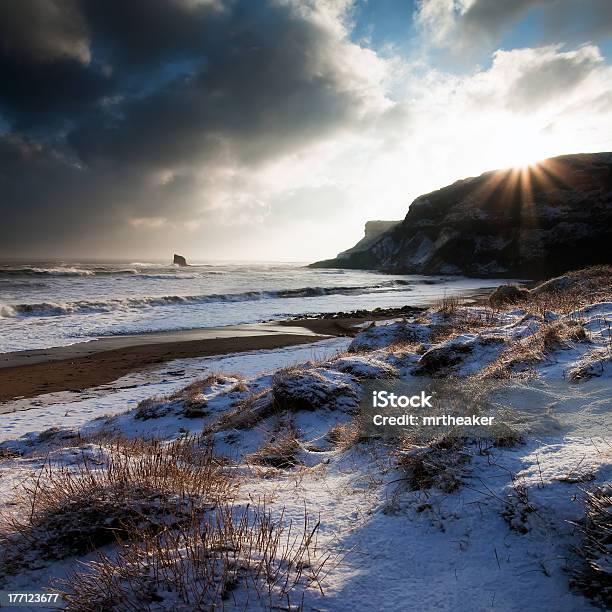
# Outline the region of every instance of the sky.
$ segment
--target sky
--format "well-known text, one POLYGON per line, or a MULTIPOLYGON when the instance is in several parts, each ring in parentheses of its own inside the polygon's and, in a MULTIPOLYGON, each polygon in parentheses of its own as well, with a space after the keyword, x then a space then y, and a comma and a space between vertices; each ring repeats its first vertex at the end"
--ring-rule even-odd
POLYGON ((0 258, 163 259, 178 251, 193 260, 257 260, 308 261, 331 257, 359 240, 368 219, 403 219, 413 198, 464 177, 561 154, 612 150, 612 1, 606 0, 193 0, 24 0, 0 3, 0 258))

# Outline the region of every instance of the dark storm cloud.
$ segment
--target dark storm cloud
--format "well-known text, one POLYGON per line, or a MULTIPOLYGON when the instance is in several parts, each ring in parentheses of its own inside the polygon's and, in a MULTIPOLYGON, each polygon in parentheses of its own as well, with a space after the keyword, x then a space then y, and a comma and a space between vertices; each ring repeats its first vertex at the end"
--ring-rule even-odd
POLYGON ((289 7, 279 7, 268 13, 250 9, 247 3, 225 21, 222 36, 212 34, 206 45, 204 60, 193 74, 182 76, 147 96, 126 100, 121 105, 121 115, 119 119, 110 114, 94 116, 71 135, 70 140, 83 159, 93 163, 98 159, 109 159, 121 164, 130 163, 160 167, 171 165, 200 163, 216 156, 230 156, 245 162, 260 160, 319 137, 362 111, 358 93, 333 56, 335 42, 327 31, 295 14, 289 7))
POLYGON ((89 38, 87 26, 79 9, 77 0, 20 0, 16 2, 0 2, 0 51, 4 57, 10 57, 17 61, 24 61, 34 63, 41 62, 45 63, 64 58, 70 58, 86 63, 89 58, 89 38))
POLYGON ((0 2, 0 112, 19 129, 25 129, 52 121, 64 120, 74 113, 85 110, 109 90, 110 81, 97 66, 90 65, 89 32, 76 0, 21 0, 17 2, 0 2))
POLYGON ((96 216, 102 216, 103 209, 91 204, 96 194, 89 189, 93 184, 90 175, 57 152, 26 140, 14 134, 4 134, 0 139, 0 212, 3 222, 0 228, 0 239, 5 247, 23 243, 26 247, 69 239, 71 235, 94 221, 96 216))
POLYGON ((25 254, 30 256, 32 247, 39 254, 54 249, 62 254, 76 241, 80 240, 86 249, 96 238, 103 241, 114 235, 126 237, 129 229, 128 219, 143 217, 166 217, 178 222, 188 222, 193 214, 191 197, 194 189, 210 187, 206 180, 187 175, 179 175, 172 181, 164 185, 151 184, 144 175, 129 169, 88 168, 52 148, 31 142, 13 134, 0 136, 0 217, 4 220, 0 227, 0 244, 10 255, 12 247, 25 247, 25 254))
POLYGON ((0 3, 0 79, 3 85, 0 91, 0 109, 22 129, 44 126, 49 121, 76 120, 74 115, 93 110, 103 97, 114 95, 147 79, 155 79, 156 74, 165 63, 203 53, 212 27, 220 25, 210 18, 224 13, 223 5, 204 0, 111 0, 103 3, 98 0, 21 0, 0 3))
MULTIPOLYGON (((80 0, 80 9, 91 29, 95 42, 99 43, 108 60, 120 69, 137 64, 152 64, 172 58, 201 52, 205 48, 206 40, 210 35, 211 18, 220 17, 229 12, 225 7, 223 1, 205 0, 118 0, 114 1, 80 0)), ((212 21, 213 26, 222 23, 212 21)))
POLYGON ((141 0, 109 2, 90 0, 27 0, 0 5, 0 36, 8 42, 0 47, 0 114, 11 127, 0 143, 0 182, 4 222, 0 227, 0 244, 8 249, 26 233, 31 241, 61 241, 72 233, 116 231, 134 219, 160 218, 183 222, 213 206, 218 167, 251 167, 355 124, 366 111, 370 94, 352 59, 343 57, 343 33, 308 4, 252 1, 215 3, 198 0, 141 0))
POLYGON ((47 64, 25 64, 0 58, 0 111, 13 125, 15 129, 21 130, 58 128, 92 110, 102 97, 113 92, 112 81, 99 70, 83 66, 75 60, 65 59, 54 61, 47 64))

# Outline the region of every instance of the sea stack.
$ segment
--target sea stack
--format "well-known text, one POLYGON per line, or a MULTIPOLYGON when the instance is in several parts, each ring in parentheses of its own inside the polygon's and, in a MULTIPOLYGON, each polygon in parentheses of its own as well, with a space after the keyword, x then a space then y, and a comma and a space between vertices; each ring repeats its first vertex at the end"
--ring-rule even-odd
POLYGON ((177 254, 174 254, 173 259, 173 263, 181 267, 185 267, 188 266, 185 257, 177 254))

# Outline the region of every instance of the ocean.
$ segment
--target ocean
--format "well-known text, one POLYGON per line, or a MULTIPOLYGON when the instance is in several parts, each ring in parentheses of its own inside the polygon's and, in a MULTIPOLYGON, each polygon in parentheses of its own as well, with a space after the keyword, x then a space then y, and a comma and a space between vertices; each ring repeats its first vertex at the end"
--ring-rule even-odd
POLYGON ((0 353, 63 346, 106 336, 204 328, 277 319, 302 314, 427 304, 441 298, 497 285, 503 281, 444 276, 390 275, 366 271, 309 269, 302 263, 195 263, 185 268, 158 262, 54 262, 0 263, 0 353))

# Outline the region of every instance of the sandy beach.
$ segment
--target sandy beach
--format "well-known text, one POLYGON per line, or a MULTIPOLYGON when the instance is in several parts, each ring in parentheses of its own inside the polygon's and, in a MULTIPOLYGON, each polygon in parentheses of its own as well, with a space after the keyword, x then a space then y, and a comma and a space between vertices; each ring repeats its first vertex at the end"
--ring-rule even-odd
POLYGON ((363 318, 340 319, 309 319, 170 332, 117 336, 55 348, 14 352, 0 355, 0 402, 6 402, 14 399, 34 397, 41 394, 62 391, 81 390, 111 382, 127 374, 143 370, 176 359, 222 355, 239 352, 272 349, 314 342, 331 336, 352 335, 356 324, 363 322, 363 318))

